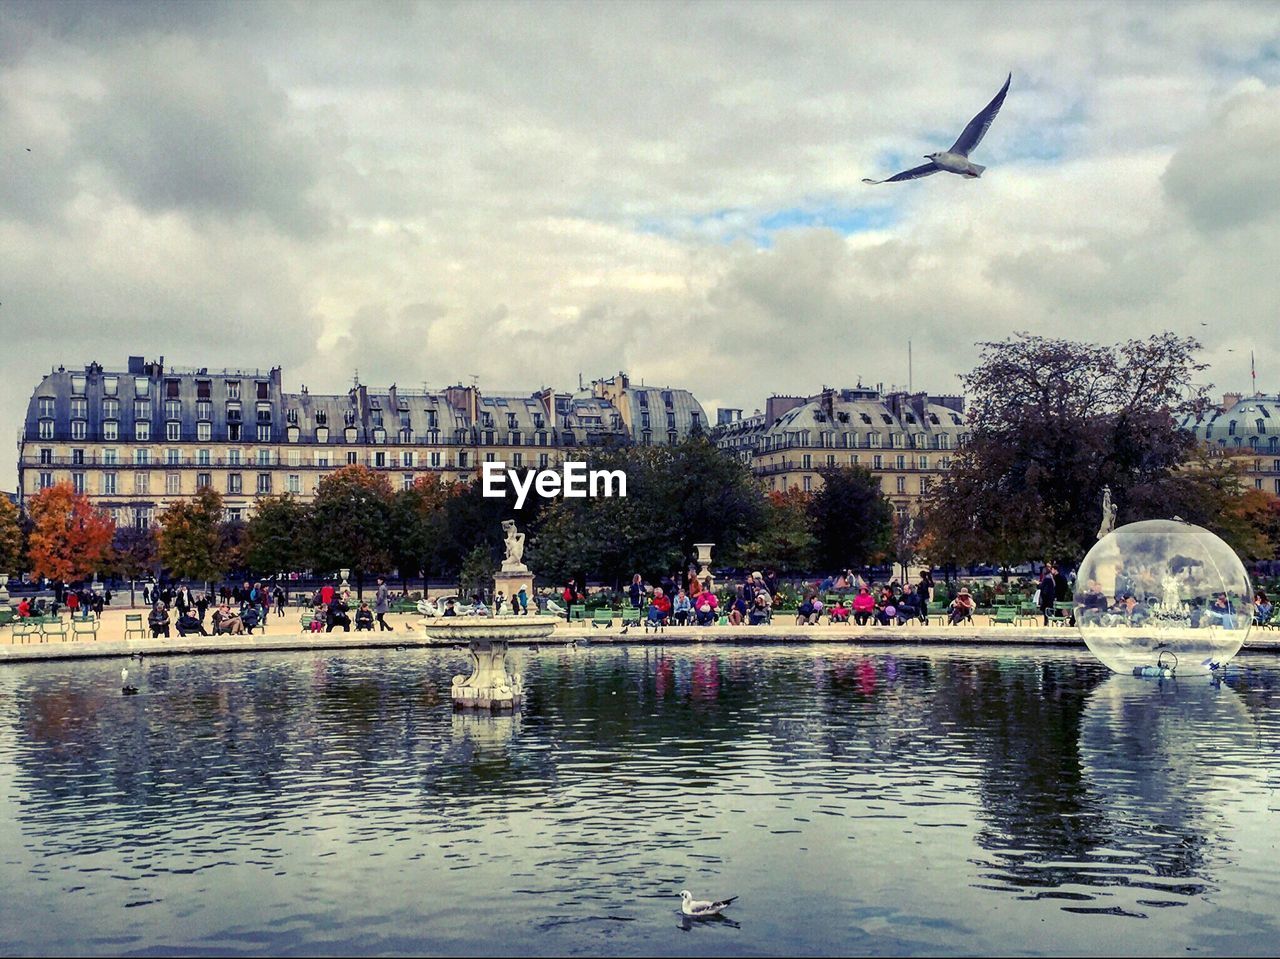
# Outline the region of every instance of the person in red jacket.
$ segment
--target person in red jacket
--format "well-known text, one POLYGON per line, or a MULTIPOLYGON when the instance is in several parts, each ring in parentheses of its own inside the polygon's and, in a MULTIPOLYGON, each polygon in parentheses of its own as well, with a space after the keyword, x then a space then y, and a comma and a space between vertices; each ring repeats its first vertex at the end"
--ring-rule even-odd
POLYGON ((856 624, 862 626, 867 624, 875 614, 876 608, 875 600, 867 586, 859 586, 859 591, 853 600, 852 607, 854 617, 856 624))
POLYGON ((670 598, 666 597, 661 587, 657 587, 648 609, 647 618, 651 624, 667 625, 672 609, 670 598))

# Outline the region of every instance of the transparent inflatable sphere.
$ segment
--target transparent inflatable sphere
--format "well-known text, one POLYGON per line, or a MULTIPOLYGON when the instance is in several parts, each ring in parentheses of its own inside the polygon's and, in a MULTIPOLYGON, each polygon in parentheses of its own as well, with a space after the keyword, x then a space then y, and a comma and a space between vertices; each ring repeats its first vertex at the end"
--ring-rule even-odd
POLYGON ((1204 671, 1227 662, 1243 645, 1253 621, 1253 594, 1246 570, 1234 551, 1218 536, 1200 527, 1171 520, 1149 520, 1121 526, 1093 546, 1079 567, 1075 587, 1076 622, 1088 647, 1102 662, 1116 672, 1128 673, 1157 670, 1204 671))

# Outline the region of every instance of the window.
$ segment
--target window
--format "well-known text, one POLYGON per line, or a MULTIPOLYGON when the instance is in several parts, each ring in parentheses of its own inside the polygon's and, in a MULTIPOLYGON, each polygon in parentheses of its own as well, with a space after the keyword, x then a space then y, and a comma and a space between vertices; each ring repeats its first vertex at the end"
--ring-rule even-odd
POLYGON ((257 494, 269 494, 272 490, 272 475, 269 473, 259 473, 257 476, 257 494))
POLYGON ((48 397, 41 397, 38 401, 38 409, 40 417, 52 418, 55 414, 55 399, 48 397))
POLYGON ((898 455, 896 458, 896 468, 900 470, 906 467, 905 459, 905 455, 898 455))
POLYGON ((327 467, 330 465, 328 453, 318 453, 315 458, 315 465, 321 467, 327 467))
POLYGON ((165 394, 166 398, 177 398, 180 394, 180 380, 173 378, 165 379, 165 394))
POLYGON ((301 455, 299 450, 295 449, 289 449, 287 452, 287 464, 292 467, 296 467, 300 465, 301 461, 301 455))
POLYGON ((522 453, 515 453, 512 457, 512 466, 515 468, 521 468, 523 465, 523 458, 522 453))
POLYGON ((85 494, 86 490, 85 474, 81 472, 72 473, 72 483, 74 491, 78 494, 85 494))
POLYGON ((174 399, 167 399, 164 404, 164 414, 166 419, 179 419, 181 416, 181 404, 180 400, 174 399))
POLYGON ((141 442, 150 441, 150 427, 151 425, 149 421, 144 420, 135 422, 135 440, 141 442))
POLYGON ((272 465, 272 451, 269 449, 258 449, 256 461, 258 465, 267 466, 272 465))
POLYGON ((411 451, 402 451, 401 456, 401 463, 402 467, 410 468, 414 466, 414 453, 411 451))
POLYGON ((272 429, 270 425, 257 425, 257 442, 270 442, 272 439, 272 429))
POLYGON ((256 381, 257 400, 268 400, 270 396, 269 391, 269 383, 264 381, 256 381))
POLYGON ((197 473, 196 484, 197 490, 208 488, 212 486, 211 478, 211 474, 207 472, 197 473))
POLYGON ((196 380, 196 392, 197 400, 203 400, 207 401, 211 399, 211 381, 207 380, 196 380))
POLYGON ((238 494, 242 492, 242 477, 240 473, 229 473, 227 479, 227 492, 230 494, 238 494))
POLYGON ((72 418, 87 418, 87 400, 83 397, 73 397, 70 403, 70 414, 72 418))
POLYGON ((300 478, 299 474, 289 474, 287 482, 287 488, 289 493, 294 494, 300 494, 301 490, 300 478))
POLYGON ((812 488, 812 484, 811 477, 806 475, 802 479, 802 485, 803 491, 810 492, 812 488))
POLYGON ((82 440, 86 439, 87 433, 87 423, 83 420, 73 420, 71 423, 71 438, 74 440, 82 440))
POLYGON ((379 426, 373 430, 373 440, 375 444, 384 444, 386 441, 386 433, 385 429, 379 426))
POLYGON ((102 417, 105 419, 118 419, 120 414, 120 400, 113 398, 105 398, 102 402, 102 417))
POLYGON ((459 451, 458 456, 458 466, 460 469, 464 469, 468 467, 469 456, 467 451, 459 451))
POLYGON ((327 412, 323 410, 317 410, 314 414, 313 420, 317 426, 323 426, 327 425, 327 412))
POLYGON ((150 382, 148 378, 144 376, 139 376, 135 378, 134 390, 135 396, 142 397, 150 396, 150 382))
POLYGON ((206 448, 197 450, 196 459, 197 465, 202 466, 206 466, 210 465, 211 459, 210 451, 206 448))
POLYGON ((354 451, 348 451, 346 455, 347 465, 356 465, 358 460, 358 454, 354 451))
POLYGON ((298 425, 298 411, 296 407, 291 407, 286 410, 286 422, 291 425, 298 425))
POLYGON ((227 381, 227 396, 228 400, 238 400, 240 397, 240 381, 227 381))
POLYGON ((165 465, 178 465, 181 461, 181 451, 176 448, 167 448, 165 451, 165 465))
POLYGON ((242 419, 241 408, 238 402, 228 402, 226 410, 226 417, 228 422, 240 423, 242 419))
POLYGON ((145 448, 139 448, 134 450, 134 461, 135 465, 149 465, 150 461, 149 454, 149 450, 145 448))
POLYGON ((383 451, 379 451, 374 454, 374 466, 378 468, 386 468, 386 453, 383 451))
POLYGON ((927 455, 921 455, 918 460, 919 468, 923 470, 929 468, 929 460, 927 455))
POLYGON ((151 415, 151 408, 149 399, 135 399, 134 404, 134 420, 149 419, 151 415))
POLYGON ((197 422, 197 440, 203 442, 210 442, 212 433, 211 423, 206 421, 197 422))
POLYGON ((117 375, 105 375, 102 380, 103 392, 108 395, 116 395, 118 392, 119 379, 117 375))
POLYGON ((103 472, 101 479, 101 492, 105 495, 117 495, 117 474, 113 472, 103 472))
POLYGON ((315 434, 316 442, 322 444, 328 442, 329 436, 328 428, 322 426, 316 428, 315 434))
POLYGON ((491 452, 485 453, 485 462, 495 462, 495 454, 491 452))
POLYGON ((826 459, 827 467, 836 467, 836 458, 835 454, 828 454, 826 459))
POLYGON ((51 465, 53 460, 52 455, 53 453, 52 448, 41 448, 39 452, 39 462, 43 465, 51 465))
POLYGON ((522 444, 522 434, 518 431, 514 431, 509 434, 508 441, 509 445, 517 446, 522 444))
POLYGON ((38 438, 43 439, 54 439, 54 424, 52 420, 40 420, 38 424, 38 438))
POLYGON ((802 468, 807 470, 812 468, 812 459, 811 454, 802 454, 802 468))
POLYGON ((196 408, 196 415, 198 420, 206 421, 212 419, 212 403, 207 400, 197 401, 196 408))
POLYGON ((539 467, 544 469, 548 467, 549 463, 549 454, 543 453, 539 455, 539 467))
POLYGON ((53 486, 52 472, 40 472, 39 477, 39 489, 46 489, 53 486))
POLYGON ((402 476, 402 490, 408 490, 412 488, 414 480, 413 474, 409 473, 404 473, 402 476))
POLYGON ((873 469, 878 470, 882 468, 882 456, 878 454, 873 456, 873 469))
POLYGON ((149 473, 143 472, 135 472, 133 481, 134 492, 138 494, 145 494, 149 493, 149 473))
POLYGON ((261 423, 265 422, 269 423, 271 420, 271 407, 269 403, 263 403, 259 402, 256 407, 256 418, 257 422, 261 423))
POLYGON ((229 465, 240 465, 242 461, 242 454, 240 449, 229 449, 227 452, 227 461, 229 465))
POLYGON ((438 428, 438 412, 434 409, 430 409, 426 411, 428 416, 428 427, 433 429, 438 428))
POLYGON ((73 465, 84 465, 85 461, 85 450, 81 448, 72 450, 72 461, 73 465))
POLYGON ((238 507, 233 507, 226 510, 226 519, 230 522, 241 522, 243 515, 243 509, 238 507))
POLYGON ((181 440, 181 423, 177 421, 170 421, 166 423, 166 440, 170 442, 176 442, 181 440))
POLYGON ((1255 488, 1259 490, 1263 489, 1263 482, 1262 478, 1255 478, 1255 488))
POLYGON ((896 488, 898 493, 906 493, 906 478, 901 476, 896 478, 896 488))
POLYGON ((181 490, 181 474, 171 472, 166 474, 166 486, 165 491, 167 495, 178 495, 181 490))
POLYGON ((237 423, 229 423, 227 429, 227 439, 231 442, 239 442, 241 439, 241 426, 237 423))
POLYGON ((103 450, 102 457, 102 462, 106 465, 115 465, 119 462, 118 457, 118 451, 113 448, 107 448, 103 450))
POLYGON ((441 454, 437 451, 433 451, 430 455, 430 465, 435 468, 438 468, 441 464, 441 454))

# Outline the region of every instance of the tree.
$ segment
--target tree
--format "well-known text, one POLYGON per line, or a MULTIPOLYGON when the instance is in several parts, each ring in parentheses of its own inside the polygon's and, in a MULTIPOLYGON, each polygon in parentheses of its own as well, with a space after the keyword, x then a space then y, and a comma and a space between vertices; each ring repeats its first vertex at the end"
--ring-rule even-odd
POLYGON ((468 554, 459 571, 459 590, 465 601, 475 594, 484 597, 491 595, 494 587, 494 573, 497 567, 491 549, 483 545, 477 545, 468 554))
POLYGON ((93 507, 86 496, 75 492, 70 483, 60 483, 43 490, 32 497, 28 508, 33 523, 29 538, 29 561, 33 573, 51 580, 71 582, 85 578, 93 572, 107 567, 115 526, 109 516, 93 507))
POLYGON ((222 542, 223 510, 221 494, 210 487, 204 487, 187 500, 174 501, 159 517, 158 549, 161 562, 175 578, 201 581, 219 581, 230 566, 232 558, 222 542))
POLYGON ((833 571, 841 568, 865 565, 881 558, 890 545, 893 527, 893 508, 882 492, 880 480, 865 467, 864 466, 826 467, 818 471, 824 484, 810 499, 809 512, 817 539, 815 558, 820 568, 833 571))
POLYGON ((693 557, 695 543, 715 543, 717 560, 736 555, 741 546, 760 534, 766 507, 760 486, 743 464, 715 448, 705 437, 696 436, 673 446, 631 446, 594 450, 586 459, 587 469, 622 470, 627 478, 627 497, 562 499, 548 506, 530 541, 530 565, 541 574, 562 583, 571 576, 582 582, 589 573, 617 587, 637 572, 650 579, 679 572, 693 557))
POLYGON ((253 514, 245 525, 242 552, 244 565, 249 569, 264 575, 273 575, 280 572, 300 569, 306 566, 309 552, 310 509, 288 493, 260 498, 253 514))
POLYGON ((763 521, 758 536, 742 547, 738 558, 743 565, 753 569, 775 569, 782 572, 807 572, 814 567, 817 538, 814 532, 814 524, 809 512, 812 495, 794 486, 785 491, 773 490, 766 495, 763 521))
POLYGON ((1110 486, 1122 522, 1170 514, 1156 501, 1138 496, 1135 491, 1160 485, 1194 454, 1195 440, 1180 424, 1207 409, 1206 388, 1188 385, 1206 367, 1195 359, 1200 343, 1168 333, 1110 346, 1039 337, 1021 333, 1005 341, 983 343, 979 364, 964 379, 970 403, 968 440, 930 501, 927 519, 934 549, 959 562, 996 559, 1006 564, 1048 557, 1079 556, 1095 540, 1103 486, 1110 486))
POLYGON ((7 573, 17 572, 22 564, 23 553, 23 532, 18 509, 6 496, 0 496, 0 572, 7 573))
POLYGON ((406 578, 420 573, 424 578, 441 571, 446 536, 449 499, 466 493, 463 483, 442 483, 432 475, 420 478, 409 487, 393 493, 390 517, 391 528, 394 532, 390 545, 391 558, 401 574, 402 585, 407 585, 406 578))
POLYGON ((365 574, 386 571, 391 564, 389 545, 391 533, 390 520, 392 493, 387 477, 360 464, 341 468, 321 479, 311 509, 311 553, 316 571, 332 572, 344 567, 351 569, 356 578, 358 595, 362 595, 365 574))

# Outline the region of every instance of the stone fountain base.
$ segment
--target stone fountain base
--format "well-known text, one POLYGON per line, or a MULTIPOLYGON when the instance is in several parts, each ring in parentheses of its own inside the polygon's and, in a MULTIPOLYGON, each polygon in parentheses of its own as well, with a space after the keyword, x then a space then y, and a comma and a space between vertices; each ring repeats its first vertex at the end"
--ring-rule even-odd
POLYGON ((555 619, 546 618, 504 616, 500 617, 452 617, 430 620, 423 624, 427 637, 433 641, 467 644, 472 667, 470 676, 455 675, 451 692, 455 709, 487 710, 491 711, 514 710, 521 704, 524 690, 521 674, 508 672, 506 658, 510 641, 514 639, 535 640, 549 636, 555 629, 555 619))

